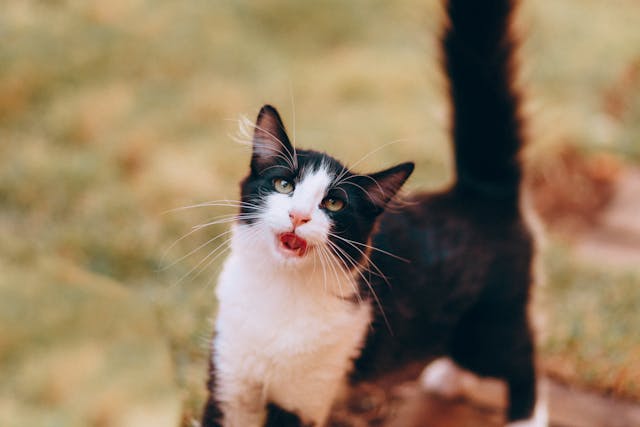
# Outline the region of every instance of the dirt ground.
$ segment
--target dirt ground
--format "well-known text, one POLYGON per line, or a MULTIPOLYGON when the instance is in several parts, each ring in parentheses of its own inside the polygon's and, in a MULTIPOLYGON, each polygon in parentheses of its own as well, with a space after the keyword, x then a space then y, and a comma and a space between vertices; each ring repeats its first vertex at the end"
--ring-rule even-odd
POLYGON ((640 169, 630 169, 622 172, 616 184, 616 190, 611 201, 602 213, 598 225, 579 237, 576 246, 580 255, 585 258, 602 262, 615 266, 621 266, 640 267, 640 169))
MULTIPOLYGON (((366 391, 361 391, 357 399, 352 399, 350 408, 339 408, 333 423, 333 427, 359 427, 370 426, 393 427, 496 427, 504 425, 504 387, 496 381, 485 381, 463 399, 449 400, 422 391, 417 382, 409 382, 390 388, 368 385, 366 391)), ((546 378, 541 383, 548 403, 550 427, 631 427, 640 426, 640 405, 574 389, 546 378)))

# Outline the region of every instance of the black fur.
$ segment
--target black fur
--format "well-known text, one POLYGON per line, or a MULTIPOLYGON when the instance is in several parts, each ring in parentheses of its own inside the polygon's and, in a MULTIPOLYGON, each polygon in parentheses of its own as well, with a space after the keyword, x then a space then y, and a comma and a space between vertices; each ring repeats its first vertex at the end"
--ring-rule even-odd
POLYGON ((530 417, 535 403, 534 343, 527 315, 527 307, 532 280, 533 239, 519 209, 519 193, 521 170, 517 155, 523 143, 518 112, 520 95, 513 89, 513 52, 515 42, 510 30, 510 17, 514 2, 507 0, 475 1, 471 0, 450 0, 448 4, 449 26, 443 40, 453 105, 453 130, 458 181, 448 190, 440 193, 416 195, 408 206, 397 212, 386 212, 380 219, 380 228, 373 240, 374 246, 410 260, 408 264, 378 252, 372 253, 372 260, 386 274, 390 287, 382 279, 374 277, 374 286, 383 310, 378 311, 376 325, 356 365, 352 380, 369 379, 389 372, 398 367, 447 355, 461 365, 481 375, 503 378, 508 382, 510 402, 508 418, 514 420, 530 417))
POLYGON ((451 0, 446 3, 449 21, 442 43, 446 71, 449 77, 451 99, 453 106, 453 134, 458 187, 486 194, 492 197, 502 197, 516 202, 522 173, 517 156, 523 139, 519 111, 520 94, 513 88, 515 38, 511 30, 511 14, 515 0, 493 0, 485 1, 463 0, 451 0))
POLYGON ((223 415, 218 402, 216 399, 216 372, 212 357, 209 357, 209 364, 207 384, 208 398, 203 411, 201 427, 222 427, 223 415))
POLYGON ((273 403, 269 403, 267 406, 267 419, 265 422, 265 427, 314 427, 314 424, 304 424, 298 415, 295 413, 288 411, 273 403))

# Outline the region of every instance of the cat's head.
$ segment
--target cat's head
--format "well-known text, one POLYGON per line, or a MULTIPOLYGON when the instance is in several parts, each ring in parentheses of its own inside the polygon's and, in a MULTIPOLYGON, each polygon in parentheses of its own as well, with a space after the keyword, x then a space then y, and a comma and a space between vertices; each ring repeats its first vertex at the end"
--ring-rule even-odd
POLYGON ((309 150, 295 149, 290 141, 278 112, 271 106, 265 105, 260 111, 256 121, 252 144, 253 148, 249 174, 241 183, 242 206, 240 223, 256 230, 255 238, 265 242, 271 255, 276 261, 292 265, 303 265, 315 259, 338 258, 345 269, 351 270, 365 259, 369 242, 376 220, 413 171, 414 163, 404 163, 373 174, 359 174, 349 170, 338 161, 327 154, 309 150))

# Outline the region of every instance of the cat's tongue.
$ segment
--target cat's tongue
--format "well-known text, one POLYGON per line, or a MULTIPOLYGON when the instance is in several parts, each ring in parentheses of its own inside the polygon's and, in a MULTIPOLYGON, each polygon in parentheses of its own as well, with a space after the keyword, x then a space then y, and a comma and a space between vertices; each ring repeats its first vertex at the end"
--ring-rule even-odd
POLYGON ((307 242, 294 233, 290 232, 279 234, 279 241, 286 250, 293 252, 297 256, 301 257, 305 255, 307 250, 307 242))

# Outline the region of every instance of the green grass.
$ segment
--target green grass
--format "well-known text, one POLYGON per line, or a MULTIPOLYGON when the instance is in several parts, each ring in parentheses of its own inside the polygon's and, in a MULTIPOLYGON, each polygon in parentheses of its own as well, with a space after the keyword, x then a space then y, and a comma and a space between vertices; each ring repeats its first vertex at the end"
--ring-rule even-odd
POLYGON ((554 245, 545 253, 546 281, 541 290, 541 311, 545 313, 542 352, 546 369, 554 376, 581 386, 637 399, 640 394, 640 349, 640 313, 637 308, 640 301, 640 271, 617 271, 571 259, 570 253, 560 245, 554 245))
MULTIPOLYGON (((236 1, 64 1, 6 0, 0 15, 0 260, 0 424, 86 426, 161 425, 135 417, 156 414, 168 425, 195 412, 202 401, 207 339, 215 306, 212 296, 217 262, 207 268, 198 265, 206 250, 181 258, 225 228, 197 232, 164 251, 193 226, 223 212, 211 208, 164 213, 169 209, 213 199, 234 198, 248 159, 247 149, 231 141, 240 115, 254 116, 263 102, 277 105, 300 145, 328 151, 351 164, 386 143, 397 141, 368 158, 361 167, 368 170, 411 158, 419 164, 409 188, 437 188, 450 179, 450 148, 448 144, 444 82, 439 70, 436 34, 440 31, 441 6, 434 0, 300 2, 296 0, 236 1)), ((640 33, 634 29, 640 13, 633 0, 552 2, 547 0, 526 3, 521 19, 526 31, 523 78, 531 92, 533 148, 568 142, 587 149, 604 149, 638 162, 640 104, 630 97, 618 97, 624 108, 616 115, 609 114, 602 101, 639 57, 640 33)), ((548 351, 580 366, 583 351, 569 345, 565 331, 558 327, 548 351)), ((563 253, 566 266, 552 271, 552 275, 574 273, 573 287, 592 276, 563 253)), ((630 291, 626 277, 606 271, 598 273, 623 295, 630 291)), ((598 357, 607 372, 623 372, 626 359, 598 357)), ((576 339, 602 349, 611 349, 600 334, 589 334, 576 339)), ((587 286, 591 304, 601 307, 603 287, 587 286)), ((634 320, 626 311, 613 311, 613 319, 634 320)), ((608 384, 599 370, 590 384, 608 384)), ((559 301, 573 296, 558 291, 559 301)), ((584 315, 576 308, 573 319, 584 315)))

